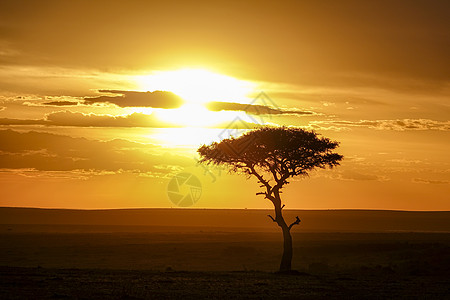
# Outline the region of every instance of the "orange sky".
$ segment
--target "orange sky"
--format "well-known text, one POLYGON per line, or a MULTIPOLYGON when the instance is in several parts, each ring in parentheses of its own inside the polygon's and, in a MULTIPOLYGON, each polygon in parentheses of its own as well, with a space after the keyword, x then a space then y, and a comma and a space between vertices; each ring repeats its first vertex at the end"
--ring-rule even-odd
POLYGON ((237 123, 240 131, 262 125, 288 125, 312 129, 342 143, 338 151, 346 157, 338 169, 313 172, 310 177, 293 181, 283 193, 287 208, 355 208, 423 210, 450 210, 450 146, 450 62, 449 6, 448 1, 225 1, 19 1, 0 2, 0 206, 22 206, 76 208, 172 207, 166 191, 169 182, 179 171, 194 174, 202 183, 202 194, 193 207, 250 208, 270 208, 270 203, 254 194, 259 191, 257 181, 215 169, 206 170, 196 164, 195 150, 199 145, 226 137, 237 123))

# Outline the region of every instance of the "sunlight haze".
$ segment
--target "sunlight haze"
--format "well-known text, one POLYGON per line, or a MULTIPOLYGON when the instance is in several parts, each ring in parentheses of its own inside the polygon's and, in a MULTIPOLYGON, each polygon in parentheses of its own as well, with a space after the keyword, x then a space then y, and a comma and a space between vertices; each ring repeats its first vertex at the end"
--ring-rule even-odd
POLYGON ((268 125, 311 130, 341 143, 337 151, 345 157, 338 169, 313 171, 309 177, 294 178, 283 192, 287 209, 351 209, 450 210, 450 79, 448 3, 441 1, 375 1, 280 1, 274 2, 184 1, 0 1, 0 206, 60 208, 174 208, 168 196, 168 183, 179 172, 194 174, 202 183, 202 195, 192 208, 271 208, 270 202, 255 194, 260 191, 258 182, 216 166, 198 165, 197 148, 268 125))

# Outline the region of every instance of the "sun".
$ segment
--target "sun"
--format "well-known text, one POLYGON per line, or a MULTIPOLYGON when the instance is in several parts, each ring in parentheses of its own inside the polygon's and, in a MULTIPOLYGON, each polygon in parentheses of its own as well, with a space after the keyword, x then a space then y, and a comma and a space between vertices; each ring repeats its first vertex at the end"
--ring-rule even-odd
POLYGON ((185 104, 179 108, 175 109, 155 109, 154 113, 161 121, 184 127, 213 127, 218 124, 226 123, 233 119, 236 112, 225 111, 215 112, 210 111, 205 107, 205 103, 213 101, 221 101, 247 103, 250 101, 248 97, 254 90, 256 86, 253 82, 251 82, 220 74, 204 69, 180 69, 169 71, 155 71, 150 74, 141 76, 137 76, 136 80, 140 90, 149 91, 161 90, 172 92, 183 98, 185 104))
POLYGON ((244 118, 242 112, 223 111, 215 112, 210 111, 203 105, 199 103, 188 103, 177 109, 159 109, 154 112, 158 119, 167 123, 170 123, 184 127, 211 128, 221 124, 221 125, 229 123, 239 115, 243 120, 244 118))
POLYGON ((186 69, 167 71, 156 71, 148 75, 138 76, 136 80, 140 89, 148 91, 161 90, 173 92, 181 97, 188 103, 205 103, 211 101, 219 101, 238 102, 246 100, 248 95, 252 92, 255 86, 252 82, 242 80, 232 77, 217 73, 204 69, 186 69))

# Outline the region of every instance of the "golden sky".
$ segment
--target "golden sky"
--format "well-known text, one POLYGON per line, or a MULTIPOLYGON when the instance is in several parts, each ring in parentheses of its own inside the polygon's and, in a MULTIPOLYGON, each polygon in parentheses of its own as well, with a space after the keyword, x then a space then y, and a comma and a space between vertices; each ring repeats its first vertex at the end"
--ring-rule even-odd
POLYGON ((271 208, 271 203, 254 194, 259 191, 256 181, 218 169, 206 169, 196 164, 198 146, 259 126, 282 125, 306 128, 341 142, 339 152, 346 157, 338 169, 313 172, 309 178, 299 178, 287 186, 283 195, 287 208, 322 209, 348 208, 427 210, 450 210, 450 100, 450 6, 448 1, 74 1, 17 1, 0 1, 0 206, 20 206, 77 208, 172 207, 166 189, 173 176, 181 172, 195 174, 202 184, 202 195, 193 207, 220 208, 271 208))

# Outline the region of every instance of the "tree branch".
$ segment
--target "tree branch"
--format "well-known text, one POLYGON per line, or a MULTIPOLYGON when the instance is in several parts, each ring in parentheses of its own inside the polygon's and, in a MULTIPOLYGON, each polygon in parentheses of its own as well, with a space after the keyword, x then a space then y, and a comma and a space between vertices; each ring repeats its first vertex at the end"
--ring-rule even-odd
POLYGON ((275 198, 272 196, 267 194, 267 192, 259 192, 255 194, 258 195, 264 195, 266 199, 268 199, 273 202, 275 198))
POLYGON ((271 218, 273 222, 277 222, 275 221, 277 220, 270 215, 266 215, 271 218))
POLYGON ((255 194, 258 195, 263 195, 266 197, 264 198, 270 199, 270 198, 267 194, 266 192, 259 192, 255 194))
POLYGON ((274 178, 275 182, 279 183, 277 182, 279 182, 279 178, 278 177, 275 169, 272 165, 268 164, 269 169, 271 172, 274 178))
POLYGON ((296 221, 295 221, 291 224, 290 224, 288 228, 289 228, 289 230, 295 225, 299 224, 301 221, 297 215, 296 217, 296 221))
POLYGON ((272 190, 272 186, 267 182, 269 181, 264 180, 264 178, 256 172, 256 171, 252 165, 248 164, 247 163, 247 167, 250 169, 251 173, 252 174, 256 176, 260 183, 262 183, 266 188, 267 192, 265 193, 267 198, 271 199, 272 190))
POLYGON ((291 175, 290 173, 287 173, 282 176, 274 187, 273 189, 275 189, 280 190, 285 183, 287 183, 286 179, 287 180, 291 175))

